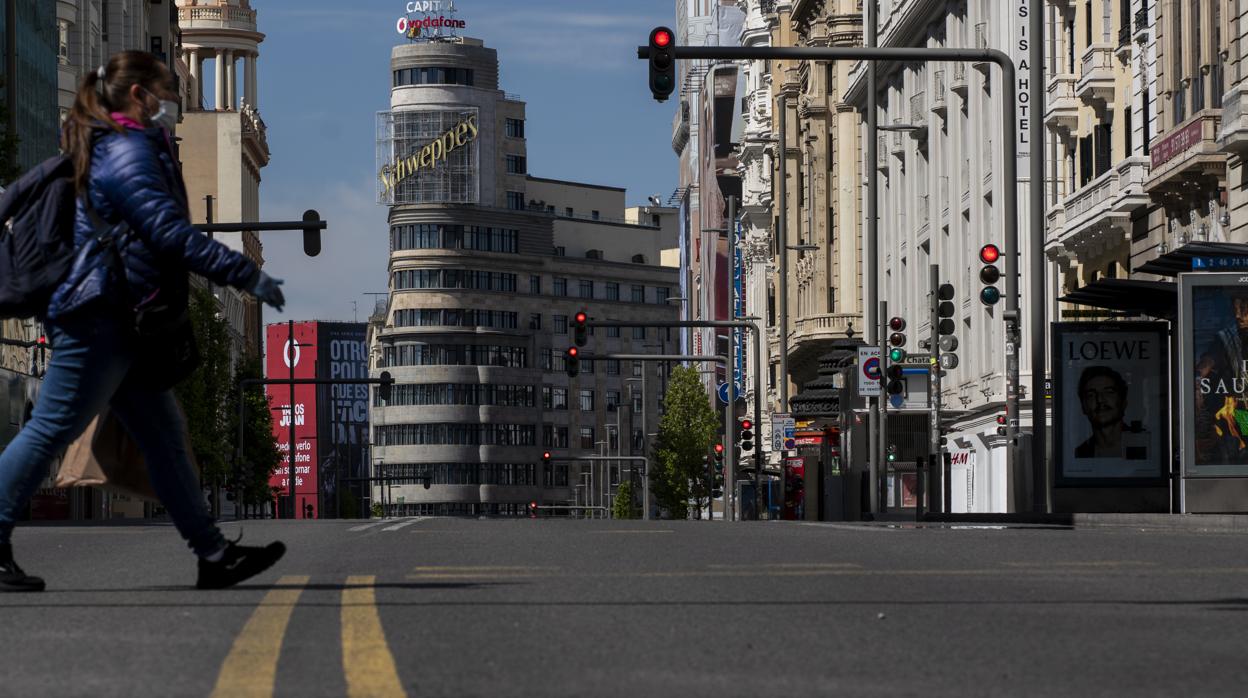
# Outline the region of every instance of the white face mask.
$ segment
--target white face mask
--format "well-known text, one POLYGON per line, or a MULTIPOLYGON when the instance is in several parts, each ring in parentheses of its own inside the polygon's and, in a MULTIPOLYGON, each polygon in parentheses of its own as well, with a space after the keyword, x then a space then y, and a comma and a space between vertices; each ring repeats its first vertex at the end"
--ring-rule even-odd
MULTIPOLYGON (((148 119, 154 124, 162 128, 171 133, 173 132, 179 119, 180 106, 178 102, 166 100, 157 99, 159 106, 157 112, 148 119)), ((147 93, 153 97, 157 97, 150 92, 147 93)))

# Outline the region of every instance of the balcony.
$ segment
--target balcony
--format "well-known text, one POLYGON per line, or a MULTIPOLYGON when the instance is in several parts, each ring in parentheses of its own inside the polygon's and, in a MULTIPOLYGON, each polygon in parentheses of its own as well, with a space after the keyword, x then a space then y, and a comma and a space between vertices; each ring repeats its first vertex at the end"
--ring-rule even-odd
POLYGON ((951 90, 964 98, 968 97, 969 85, 967 75, 967 64, 963 62, 955 62, 952 67, 952 78, 950 86, 951 90))
POLYGON ((806 360, 813 360, 831 350, 838 343, 846 343, 862 336, 866 325, 859 314, 821 314, 797 318, 789 333, 789 364, 801 363, 806 360))
MULTIPOLYGON (((988 23, 979 23, 975 25, 974 34, 974 45, 976 49, 984 50, 990 48, 988 38, 988 23)), ((971 64, 975 69, 987 76, 991 69, 992 61, 976 61, 971 64)))
POLYGON ((1149 15, 1148 0, 1144 0, 1142 7, 1135 12, 1134 19, 1134 40, 1138 43, 1147 43, 1151 26, 1149 20, 1149 15))
POLYGON ((1226 178, 1227 154, 1220 149, 1218 138, 1222 120, 1222 109, 1206 109, 1196 114, 1180 125, 1161 134, 1151 144, 1151 173, 1145 189, 1156 198, 1169 194, 1181 196, 1193 195, 1195 190, 1221 187, 1226 178))
MULTIPOLYGON (((906 151, 904 134, 900 131, 892 132, 892 138, 891 151, 893 155, 903 159, 906 151)), ((893 125, 900 125, 902 120, 894 118, 893 125)))
POLYGON ((878 137, 877 152, 877 168, 883 170, 887 171, 889 167, 889 153, 886 136, 882 135, 878 137))
POLYGON ((1060 135, 1068 135, 1078 127, 1078 120, 1080 104, 1075 94, 1076 78, 1072 75, 1056 75, 1051 78, 1047 87, 1047 110, 1045 116, 1045 124, 1051 130, 1060 135))
POLYGON ((945 72, 944 70, 934 71, 933 78, 933 91, 931 103, 931 111, 939 115, 943 118, 947 113, 947 106, 945 72))
POLYGON ((1218 134, 1218 146, 1225 152, 1239 155, 1242 159, 1248 152, 1248 100, 1244 100, 1248 95, 1248 83, 1241 82, 1233 86, 1223 97, 1222 124, 1218 134))
POLYGON ((1112 109, 1114 105, 1115 87, 1114 62, 1114 48, 1108 44, 1092 44, 1082 56, 1082 72, 1076 84, 1075 93, 1084 103, 1099 109, 1112 109))
POLYGON ((256 10, 237 6, 220 5, 218 6, 199 6, 181 7, 177 9, 179 25, 184 30, 227 28, 232 29, 240 29, 254 32, 256 28, 256 10))
POLYGON ((1059 206, 1048 212, 1050 242, 1055 244, 1069 257, 1098 255, 1107 248, 1121 244, 1129 239, 1132 229, 1132 213, 1147 206, 1152 202, 1145 188, 1149 170, 1149 160, 1143 157, 1132 157, 1122 161, 1061 201, 1059 206))

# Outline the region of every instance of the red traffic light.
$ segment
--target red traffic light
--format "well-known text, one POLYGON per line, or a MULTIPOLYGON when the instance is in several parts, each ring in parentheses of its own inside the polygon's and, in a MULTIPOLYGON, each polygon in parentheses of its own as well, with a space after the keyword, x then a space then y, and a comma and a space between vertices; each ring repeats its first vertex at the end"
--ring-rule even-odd
POLYGON ((669 46, 672 41, 672 36, 667 30, 656 30, 653 35, 653 39, 652 40, 655 45, 661 48, 669 46))
POLYGON ((37 344, 40 345, 45 345, 47 344, 47 340, 46 336, 39 336, 37 340, 37 344))
POLYGON ((998 415, 996 418, 996 423, 999 425, 1004 425, 1007 423, 1007 419, 1005 415, 998 415))
POLYGON ((900 317, 894 317, 889 320, 889 328, 895 332, 899 332, 905 329, 906 323, 904 319, 900 317))
POLYGON ((752 422, 748 419, 743 419, 741 422, 741 428, 744 430, 748 430, 752 428, 752 422))
POLYGON ((723 453, 724 449, 724 448, 723 444, 719 443, 715 444, 714 449, 717 454, 723 453))
POLYGON ((547 461, 551 460, 552 456, 550 452, 547 451, 542 453, 542 460, 547 461))
POLYGON ((580 324, 584 324, 587 320, 587 314, 583 311, 575 314, 574 319, 575 323, 580 324))
POLYGON ((579 349, 574 346, 568 348, 566 352, 568 356, 572 357, 576 357, 579 353, 579 349))
POLYGON ((985 264, 994 264, 1000 257, 1000 250, 995 244, 986 244, 981 248, 979 256, 981 261, 985 264))

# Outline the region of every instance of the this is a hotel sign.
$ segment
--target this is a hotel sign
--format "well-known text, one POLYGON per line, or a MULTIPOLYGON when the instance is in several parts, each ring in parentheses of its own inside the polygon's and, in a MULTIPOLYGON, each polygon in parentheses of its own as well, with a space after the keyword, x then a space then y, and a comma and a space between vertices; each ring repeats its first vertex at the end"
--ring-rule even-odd
POLYGON ((436 169, 439 162, 447 162, 451 153, 470 144, 477 138, 479 131, 476 114, 455 125, 419 150, 405 157, 400 157, 395 161, 382 167, 378 174, 381 184, 381 192, 383 197, 391 193, 404 180, 421 172, 436 169))

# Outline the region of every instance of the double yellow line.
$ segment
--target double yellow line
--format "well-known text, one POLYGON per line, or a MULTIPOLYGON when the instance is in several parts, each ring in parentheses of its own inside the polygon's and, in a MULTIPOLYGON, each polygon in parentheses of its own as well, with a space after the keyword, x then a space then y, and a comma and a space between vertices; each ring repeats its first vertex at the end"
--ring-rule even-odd
MULTIPOLYGON (((278 580, 277 586, 266 594, 236 639, 221 668, 212 694, 213 698, 270 698, 274 692, 277 666, 283 642, 292 612, 309 580, 309 576, 284 576, 278 580)), ((342 660, 349 698, 384 698, 407 695, 399 679, 394 659, 387 644, 376 605, 375 576, 352 576, 347 578, 341 597, 341 624, 342 660)))

